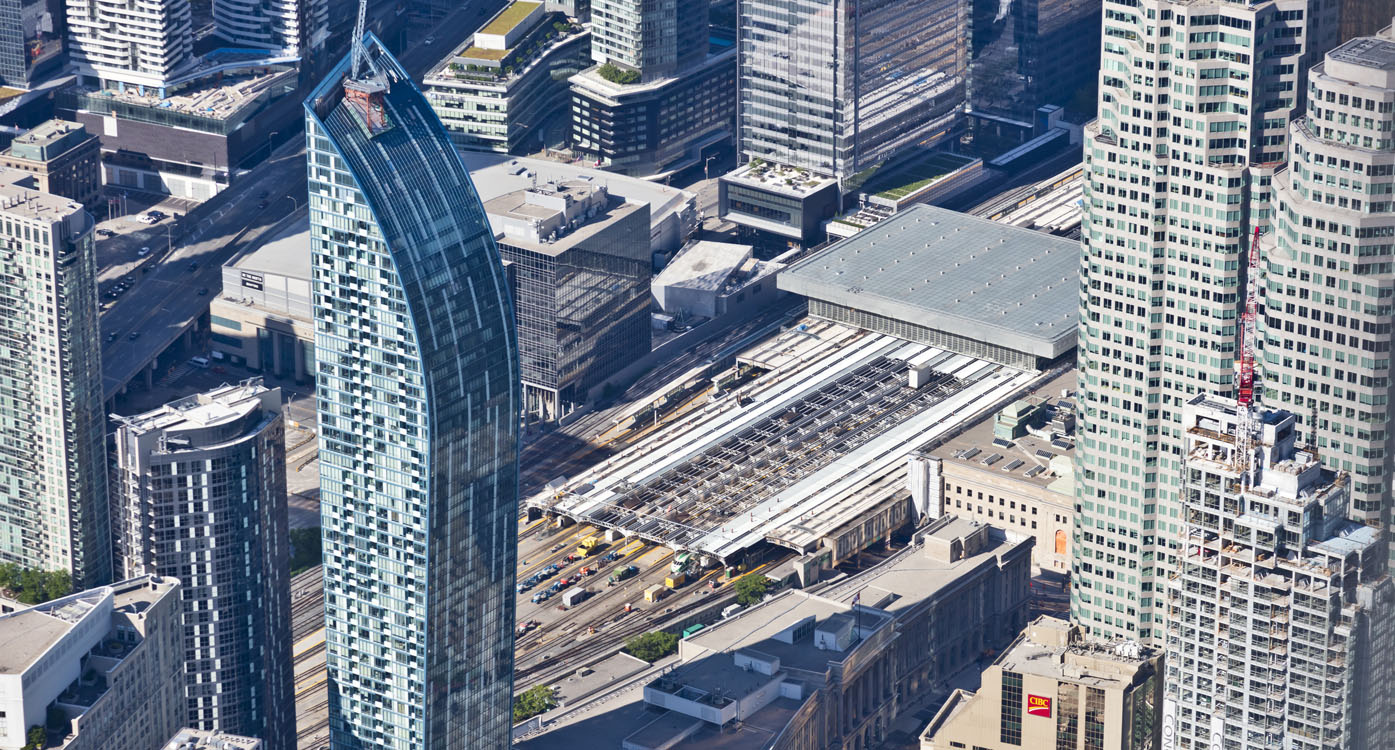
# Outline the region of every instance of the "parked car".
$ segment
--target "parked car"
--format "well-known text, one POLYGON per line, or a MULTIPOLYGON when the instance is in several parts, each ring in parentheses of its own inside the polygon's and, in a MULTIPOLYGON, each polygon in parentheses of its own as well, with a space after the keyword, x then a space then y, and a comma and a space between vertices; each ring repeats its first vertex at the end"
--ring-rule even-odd
POLYGON ((128 334, 128 339, 132 341, 137 340, 141 335, 141 333, 137 331, 134 331, 128 334))
POLYGON ((113 342, 118 339, 118 334, 114 332, 107 334, 106 341, 109 342, 113 342))
POLYGON ((140 248, 137 253, 138 257, 144 257, 150 254, 151 250, 149 246, 145 246, 140 248))
POLYGON ((96 230, 96 234, 100 236, 107 237, 111 237, 117 234, 113 231, 108 229, 102 228, 96 230))

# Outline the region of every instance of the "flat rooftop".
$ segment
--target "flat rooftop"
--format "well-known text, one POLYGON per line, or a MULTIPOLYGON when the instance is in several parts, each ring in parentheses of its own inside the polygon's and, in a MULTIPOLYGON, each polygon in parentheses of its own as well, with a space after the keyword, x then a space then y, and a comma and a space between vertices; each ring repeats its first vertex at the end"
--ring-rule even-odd
MULTIPOLYGON (((999 412, 993 412, 985 418, 932 450, 931 455, 941 458, 944 462, 957 464, 985 472, 993 472, 1014 480, 1046 488, 1063 478, 1051 470, 1052 459, 1060 455, 1073 459, 1075 443, 1072 436, 1054 440, 1050 436, 1029 434, 1006 442, 995 440, 994 427, 999 412)), ((1070 370, 1037 389, 1037 396, 1047 396, 1042 401, 1047 409, 1074 409, 1074 400, 1058 396, 1064 388, 1074 390, 1076 371, 1070 370)))
POLYGON ((229 734, 219 731, 184 728, 168 741, 163 750, 260 750, 263 746, 262 740, 250 737, 229 734))
POLYGON ((261 408, 263 394, 268 390, 257 381, 238 385, 225 385, 208 392, 195 394, 164 405, 157 409, 130 417, 124 417, 119 421, 140 433, 158 430, 200 429, 228 423, 241 418, 254 410, 261 408))
POLYGON ((693 194, 657 183, 566 163, 487 152, 460 149, 460 155, 470 173, 471 179, 482 201, 488 201, 508 193, 531 189, 535 184, 584 180, 604 186, 611 195, 618 196, 631 203, 649 203, 651 225, 656 224, 668 213, 693 199, 693 194))
POLYGON ((301 222, 293 222, 268 240, 232 259, 228 265, 242 270, 279 275, 291 278, 308 280, 311 275, 311 245, 308 225, 301 222))
POLYGON ((543 3, 524 0, 515 0, 498 13, 480 29, 478 33, 504 35, 512 30, 525 19, 543 3))
POLYGON ((1387 71, 1395 71, 1395 41, 1374 37, 1361 37, 1345 42, 1327 55, 1334 61, 1387 71))
MULTIPOLYGON (((609 196, 603 209, 579 226, 559 236, 552 242, 534 242, 527 238, 508 233, 498 226, 493 227, 496 241, 544 255, 557 256, 590 239, 616 222, 644 208, 641 204, 627 202, 617 196, 609 196)), ((530 220, 547 221, 561 214, 559 210, 526 202, 526 196, 532 188, 503 194, 484 202, 485 213, 491 218, 502 217, 526 222, 530 220)), ((597 186, 587 180, 575 180, 559 183, 551 183, 545 186, 557 195, 586 196, 592 194, 597 186)))
POLYGON ((944 540, 966 537, 986 530, 986 544, 975 552, 953 561, 941 559, 930 553, 923 542, 909 546, 862 574, 835 581, 829 586, 817 590, 820 597, 850 605, 855 596, 863 606, 874 607, 898 615, 913 608, 961 578, 967 572, 986 564, 996 565, 996 560, 1030 541, 1027 537, 967 518, 943 517, 928 535, 944 540))
POLYGON ((784 166, 773 162, 753 160, 722 176, 722 179, 747 183, 766 189, 802 197, 817 192, 836 182, 833 178, 824 176, 804 168, 784 166))
POLYGON ((945 153, 934 153, 915 160, 904 166, 897 168, 894 173, 873 177, 864 187, 864 191, 889 200, 900 200, 943 178, 953 172, 973 163, 975 158, 945 153))
POLYGON ((1074 348, 1078 334, 1079 250, 1078 242, 918 203, 807 258, 780 273, 778 283, 781 290, 1052 360, 1074 348))
MULTIPOLYGON (((85 211, 83 205, 69 198, 38 191, 10 182, 4 175, 0 175, 0 212, 19 218, 49 222, 58 222, 73 214, 85 211)), ((4 170, 8 174, 13 174, 16 180, 25 178, 27 173, 17 170, 4 170)))
POLYGON ((657 286, 680 286, 684 288, 716 292, 722 290, 731 276, 744 263, 752 257, 753 248, 749 245, 708 241, 700 241, 685 248, 654 278, 652 283, 657 286))
POLYGON ((954 428, 971 415, 1001 401, 1036 378, 1035 373, 827 321, 809 318, 799 328, 778 333, 737 355, 737 361, 768 372, 754 380, 659 429, 606 462, 568 481, 557 494, 547 490, 527 500, 531 506, 603 528, 614 528, 672 548, 707 552, 722 560, 762 541, 813 540, 847 522, 846 515, 826 511, 845 507, 869 479, 902 470, 908 454, 954 428), (929 368, 920 388, 908 386, 908 367, 929 368))
MULTIPOLYGON (((802 638, 791 643, 776 639, 778 635, 807 618, 814 618, 816 627, 822 627, 834 620, 850 618, 854 612, 852 603, 833 600, 801 590, 786 590, 755 607, 702 630, 686 639, 683 649, 685 663, 665 675, 675 682, 710 691, 719 690, 734 694, 769 682, 772 677, 738 668, 732 657, 737 651, 778 658, 782 669, 794 669, 820 676, 827 672, 829 662, 841 662, 866 638, 854 639, 847 649, 817 649, 811 631, 802 638), (699 648, 719 658, 688 658, 688 653, 697 653, 699 648)), ((863 610, 861 628, 868 633, 892 619, 883 613, 863 610)), ((823 681, 807 673, 798 677, 817 688, 823 681)))
POLYGON ((277 70, 270 67, 254 67, 239 70, 220 79, 209 78, 207 82, 195 83, 162 99, 155 93, 141 94, 138 87, 130 87, 123 91, 84 88, 85 94, 98 98, 108 98, 114 101, 221 120, 230 119, 242 110, 263 100, 278 85, 286 81, 295 82, 296 69, 277 70))

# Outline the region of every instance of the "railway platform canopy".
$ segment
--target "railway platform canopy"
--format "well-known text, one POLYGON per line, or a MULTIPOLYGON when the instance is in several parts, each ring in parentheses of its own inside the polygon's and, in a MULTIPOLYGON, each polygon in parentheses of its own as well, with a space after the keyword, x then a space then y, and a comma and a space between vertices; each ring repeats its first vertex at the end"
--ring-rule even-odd
POLYGON ((887 508, 910 506, 904 482, 907 455, 937 437, 962 426, 1026 390, 1041 374, 825 320, 809 319, 738 354, 737 367, 759 370, 760 376, 655 431, 622 452, 528 501, 533 509, 707 557, 711 561, 732 562, 757 545, 768 543, 808 555, 849 529, 906 522, 887 508))

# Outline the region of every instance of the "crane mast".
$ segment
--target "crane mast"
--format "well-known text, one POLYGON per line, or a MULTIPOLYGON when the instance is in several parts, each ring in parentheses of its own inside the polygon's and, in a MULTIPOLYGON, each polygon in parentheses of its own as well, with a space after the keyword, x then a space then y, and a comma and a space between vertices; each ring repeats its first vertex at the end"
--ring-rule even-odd
POLYGON ((367 0, 359 0, 357 12, 357 18, 353 34, 350 41, 351 47, 351 63, 349 73, 349 80, 356 80, 360 78, 364 57, 363 38, 366 32, 366 14, 367 0))
POLYGON ((1253 449, 1253 438, 1258 419, 1254 396, 1255 353, 1257 333, 1258 281, 1260 268, 1259 251, 1260 228, 1256 228, 1251 243, 1248 262, 1245 304, 1240 326, 1237 365, 1237 411, 1236 458, 1245 482, 1250 481, 1250 466, 1253 449))

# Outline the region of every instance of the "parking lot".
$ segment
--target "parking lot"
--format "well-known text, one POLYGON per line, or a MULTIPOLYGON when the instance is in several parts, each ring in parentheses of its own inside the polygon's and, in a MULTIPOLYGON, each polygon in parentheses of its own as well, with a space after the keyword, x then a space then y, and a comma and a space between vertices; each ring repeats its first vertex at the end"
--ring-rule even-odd
POLYGON ((107 307, 132 287, 141 276, 149 272, 174 248, 179 246, 185 231, 183 217, 195 204, 187 200, 165 196, 129 193, 115 196, 100 208, 114 210, 113 217, 98 221, 96 228, 96 257, 100 300, 103 307, 107 307))

